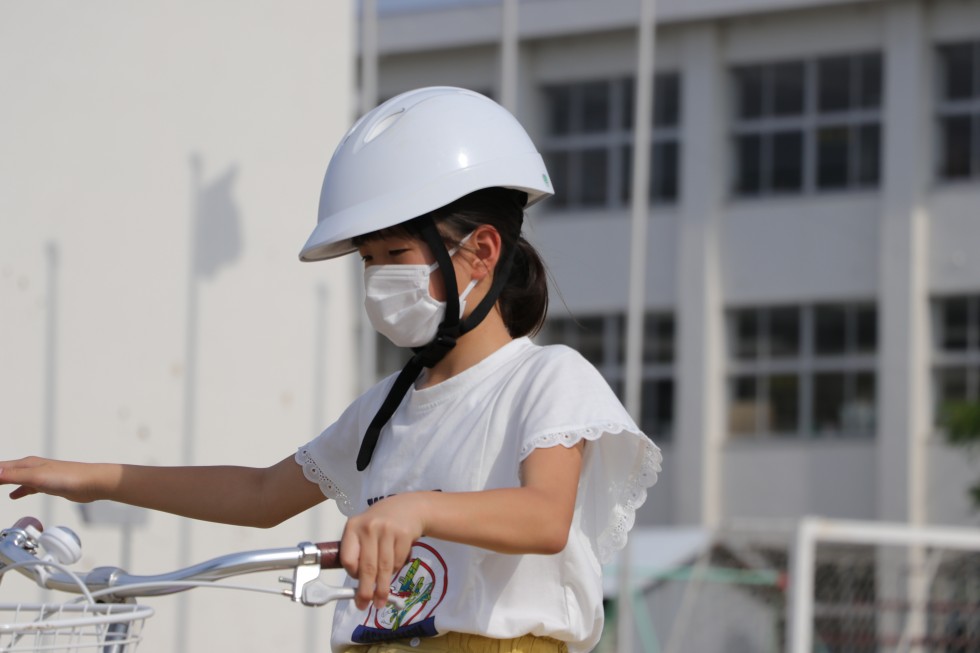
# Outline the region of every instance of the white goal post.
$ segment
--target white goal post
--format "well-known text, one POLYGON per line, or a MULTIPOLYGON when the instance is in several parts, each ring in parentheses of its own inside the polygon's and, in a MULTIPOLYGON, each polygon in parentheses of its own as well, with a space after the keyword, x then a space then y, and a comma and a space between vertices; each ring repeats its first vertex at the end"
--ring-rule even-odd
MULTIPOLYGON (((873 646, 899 651, 919 651, 928 648, 928 634, 936 618, 934 610, 943 605, 942 600, 936 598, 937 571, 952 558, 969 558, 970 565, 952 573, 958 577, 968 574, 971 587, 979 586, 980 529, 972 528, 913 526, 905 524, 805 517, 799 523, 791 556, 789 617, 786 621, 789 653, 812 653, 816 650, 846 650, 847 646, 822 645, 815 634, 818 617, 818 566, 828 559, 828 550, 836 546, 857 548, 865 552, 870 583, 879 589, 872 592, 872 599, 843 605, 843 611, 858 612, 862 609, 871 610, 871 637, 875 638, 873 646), (883 600, 881 586, 896 592, 896 596, 883 600)), ((976 632, 974 622, 980 620, 980 616, 971 612, 970 638, 976 632)), ((969 651, 973 645, 963 644, 969 651)))

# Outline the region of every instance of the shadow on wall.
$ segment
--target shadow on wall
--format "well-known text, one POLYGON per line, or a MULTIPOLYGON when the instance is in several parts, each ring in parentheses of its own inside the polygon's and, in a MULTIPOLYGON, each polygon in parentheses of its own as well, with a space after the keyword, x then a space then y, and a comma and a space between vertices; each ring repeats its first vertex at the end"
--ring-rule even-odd
POLYGON ((193 220, 192 242, 193 254, 193 276, 198 279, 212 279, 221 268, 232 263, 242 254, 241 212, 234 200, 233 189, 238 173, 237 166, 233 165, 208 183, 204 179, 203 164, 199 155, 194 154, 189 158, 192 176, 193 220))

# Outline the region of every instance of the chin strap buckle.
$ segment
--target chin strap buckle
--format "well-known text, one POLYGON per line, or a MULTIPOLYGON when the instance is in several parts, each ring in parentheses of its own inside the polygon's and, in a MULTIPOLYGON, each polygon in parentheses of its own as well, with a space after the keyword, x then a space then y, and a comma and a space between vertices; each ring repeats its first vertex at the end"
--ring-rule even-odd
POLYGON ((457 345, 457 336, 446 332, 439 332, 432 341, 417 351, 415 356, 422 365, 427 368, 433 367, 447 355, 457 345))

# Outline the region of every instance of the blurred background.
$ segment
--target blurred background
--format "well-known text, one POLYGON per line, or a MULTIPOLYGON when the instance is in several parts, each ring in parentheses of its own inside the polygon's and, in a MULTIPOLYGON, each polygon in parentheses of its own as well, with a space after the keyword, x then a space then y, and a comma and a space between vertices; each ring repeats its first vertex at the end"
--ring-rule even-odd
MULTIPOLYGON (((334 145, 356 114, 403 91, 423 85, 457 85, 483 92, 513 110, 542 150, 559 194, 532 210, 526 230, 549 264, 555 285, 549 322, 536 340, 573 345, 598 367, 665 454, 664 471, 639 512, 630 550, 606 571, 610 614, 602 651, 980 651, 980 561, 977 522, 980 373, 980 2, 963 0, 378 0, 252 4, 214 1, 130 6, 107 2, 9 2, 0 6, 0 167, 0 459, 32 453, 144 463, 272 463, 315 435, 365 386, 400 367, 401 354, 365 326, 359 305, 360 277, 351 261, 299 266, 295 257, 315 219, 320 179, 334 145)), ((269 533, 202 525, 105 506, 91 512, 81 527, 91 563, 156 568, 240 548, 326 538, 341 525, 330 505, 269 533)), ((207 650, 217 640, 242 650, 322 650, 328 616, 266 602, 230 607, 198 596, 160 603, 145 650, 207 650), (241 610, 281 623, 272 634, 241 610), (218 619, 242 628, 242 639, 229 640, 218 619)), ((18 504, 0 501, 0 523, 28 512, 75 525, 83 516, 65 504, 33 497, 18 504)))

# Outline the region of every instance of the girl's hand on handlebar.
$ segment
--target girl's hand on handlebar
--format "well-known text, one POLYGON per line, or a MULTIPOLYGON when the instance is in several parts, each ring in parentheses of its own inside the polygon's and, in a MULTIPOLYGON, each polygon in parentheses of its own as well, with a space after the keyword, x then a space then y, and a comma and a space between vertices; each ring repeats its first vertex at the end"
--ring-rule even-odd
POLYGON ((13 461, 0 461, 0 485, 18 485, 9 495, 13 500, 38 493, 62 497, 77 502, 89 502, 100 498, 100 492, 106 484, 108 467, 103 465, 58 461, 35 457, 29 457, 13 461))
POLYGON ((374 504, 367 511, 347 520, 341 544, 341 563, 351 577, 357 579, 359 584, 354 600, 358 610, 366 609, 372 602, 377 609, 385 607, 393 575, 407 562, 413 543, 424 534, 423 510, 425 505, 424 493, 406 493, 388 497, 374 504))

